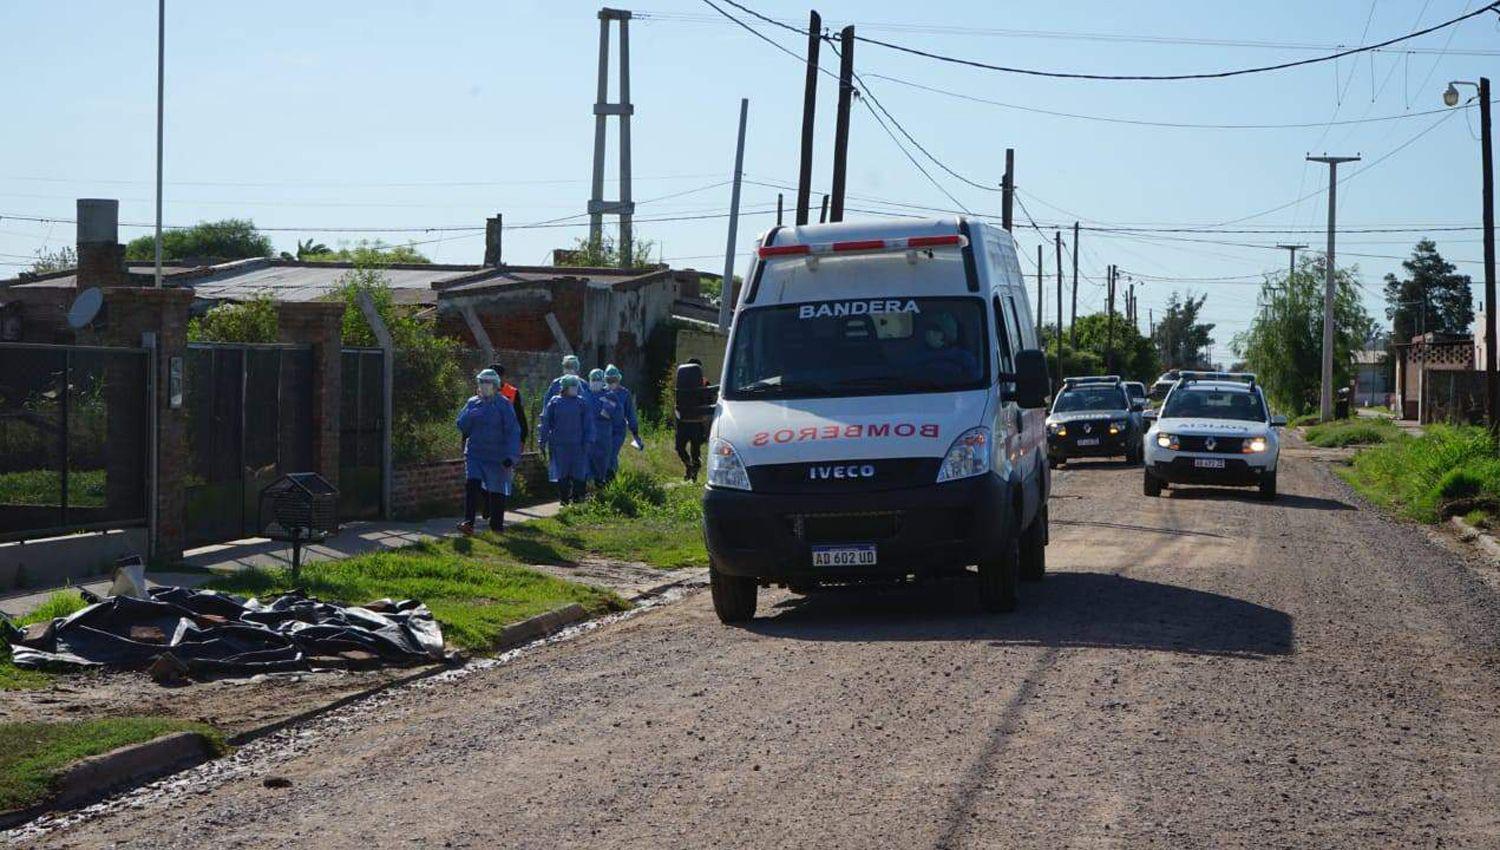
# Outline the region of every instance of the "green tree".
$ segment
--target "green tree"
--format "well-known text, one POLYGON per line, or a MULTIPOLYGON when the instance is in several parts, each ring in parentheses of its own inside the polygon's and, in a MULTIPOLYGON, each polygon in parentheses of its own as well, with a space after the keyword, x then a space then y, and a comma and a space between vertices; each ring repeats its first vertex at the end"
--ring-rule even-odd
POLYGON ((37 274, 43 274, 77 268, 77 257, 76 250, 71 246, 64 246, 54 251, 47 251, 39 249, 35 252, 36 259, 32 263, 31 272, 37 274))
POLYGON ((1405 278, 1397 278, 1393 273, 1385 276, 1386 317, 1391 320, 1394 339, 1398 342, 1409 342, 1414 335, 1427 332, 1467 334, 1474 317, 1469 275, 1456 274, 1456 267, 1439 254, 1432 240, 1424 239, 1417 243, 1410 258, 1401 264, 1408 274, 1405 278))
MULTIPOLYGON (((1079 317, 1075 328, 1063 330, 1063 376, 1102 374, 1118 374, 1127 380, 1137 380, 1150 384, 1160 372, 1160 362, 1153 343, 1119 313, 1114 316, 1112 337, 1109 316, 1103 312, 1079 317), (1076 329, 1077 349, 1073 348, 1068 342, 1076 329), (1106 362, 1107 349, 1111 355, 1106 362)), ((1055 375, 1057 344, 1055 326, 1045 326, 1042 335, 1043 347, 1055 375)))
MULTIPOLYGON (((1268 275, 1260 291, 1260 306, 1249 330, 1236 336, 1231 347, 1255 374, 1274 406, 1293 416, 1315 410, 1320 399, 1325 276, 1324 258, 1304 256, 1289 281, 1287 273, 1268 275)), ((1335 270, 1334 384, 1339 387, 1349 383, 1352 352, 1361 348, 1374 331, 1374 323, 1363 305, 1357 267, 1335 270)))
POLYGON ((1174 291, 1161 318, 1157 323, 1153 337, 1157 350, 1166 368, 1200 369, 1209 367, 1207 350, 1214 342, 1211 333, 1215 324, 1198 322, 1198 318, 1207 296, 1203 295, 1196 298, 1190 293, 1184 298, 1174 291))
MULTIPOLYGON (((577 238, 574 248, 564 252, 560 252, 558 265, 577 267, 595 267, 602 268, 623 266, 621 248, 615 237, 606 234, 601 239, 595 240, 584 237, 577 238)), ((655 242, 637 237, 633 237, 630 258, 632 267, 643 267, 648 265, 650 256, 656 247, 655 242)))
POLYGON ((341 276, 337 296, 345 305, 342 323, 343 342, 346 346, 369 347, 378 343, 360 307, 360 293, 367 293, 391 335, 396 352, 392 398, 393 451, 398 461, 425 459, 424 441, 436 430, 451 437, 452 418, 469 393, 469 378, 463 367, 460 342, 437 334, 434 322, 396 304, 383 266, 356 261, 356 266, 341 276))
POLYGON ((190 319, 186 334, 190 342, 272 343, 278 340, 278 320, 276 303, 268 294, 260 293, 248 302, 220 304, 210 309, 203 316, 190 319))
MULTIPOLYGON (((163 260, 176 261, 187 259, 209 259, 223 261, 272 256, 271 238, 257 231, 252 221, 245 219, 225 219, 220 221, 202 222, 189 228, 164 231, 162 238, 163 260)), ((155 235, 145 235, 129 242, 126 247, 126 259, 142 261, 155 259, 155 235)))
POLYGON ((427 264, 432 262, 412 245, 390 245, 378 240, 362 240, 352 245, 345 244, 333 251, 325 245, 308 240, 307 245, 299 241, 297 259, 309 262, 351 262, 357 265, 377 267, 399 264, 427 264))

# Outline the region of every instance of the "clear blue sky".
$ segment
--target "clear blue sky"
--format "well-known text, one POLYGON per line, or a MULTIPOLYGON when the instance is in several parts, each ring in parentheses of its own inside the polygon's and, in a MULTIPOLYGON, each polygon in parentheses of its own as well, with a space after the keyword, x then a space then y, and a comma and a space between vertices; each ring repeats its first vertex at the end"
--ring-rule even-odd
MULTIPOLYGON (((534 0, 334 0, 245 4, 169 1, 165 219, 169 225, 240 215, 262 226, 304 228, 274 235, 281 250, 310 235, 330 243, 357 238, 319 228, 477 226, 496 211, 515 225, 578 214, 588 198, 598 27, 593 3, 534 0)), ((1005 146, 1016 148, 1022 198, 1039 224, 1216 224, 1282 205, 1327 183, 1325 167, 1304 164, 1307 151, 1384 156, 1426 129, 1432 131, 1340 187, 1340 227, 1480 224, 1477 114, 1436 115, 1326 129, 1320 122, 1436 110, 1448 79, 1477 79, 1500 51, 1496 19, 1489 15, 1403 45, 1401 49, 1285 72, 1210 82, 1097 82, 1038 79, 960 68, 861 44, 856 64, 875 94, 922 144, 957 172, 985 184, 999 183, 1005 146), (1098 116, 1178 123, 1316 123, 1313 127, 1270 130, 1168 129, 1056 117, 967 101, 875 78, 878 73, 1012 105, 1098 116)), ((1318 46, 1365 44, 1445 20, 1471 7, 1465 0, 1356 0, 1255 2, 896 3, 885 0, 828 0, 818 5, 827 24, 860 23, 864 34, 953 54, 1031 67, 1115 73, 1159 73, 1240 67, 1319 55, 1318 46), (1278 46, 1203 44, 1205 40, 1271 43, 1278 46)), ((152 220, 156 4, 147 0, 11 0, 0 6, 0 32, 6 33, 5 113, 12 119, 0 140, 0 213, 71 218, 76 196, 119 197, 126 223, 152 220)), ((796 62, 724 20, 699 0, 648 0, 632 24, 635 196, 640 202, 717 183, 730 176, 738 98, 751 98, 746 173, 754 181, 792 184, 795 176, 803 72, 796 62)), ((1104 264, 1155 277, 1138 289, 1143 318, 1175 289, 1206 292, 1220 357, 1254 310, 1256 274, 1285 265, 1283 250, 1084 233, 1080 310, 1099 308, 1104 264)), ((851 147, 850 207, 891 211, 893 202, 952 208, 954 204, 915 169, 862 108, 856 108, 851 147)), ((722 267, 724 219, 638 225, 675 266, 722 267)), ((1418 232, 1342 236, 1340 262, 1358 262, 1372 311, 1383 318, 1379 284, 1419 236, 1418 232)), ((72 243, 72 226, 0 220, 0 262, 21 263, 37 249, 72 243)), ((476 262, 483 252, 480 235, 385 233, 368 237, 416 241, 436 261, 476 262)), ((583 229, 510 230, 504 252, 511 263, 539 262, 583 229)), ((719 213, 728 206, 727 185, 640 205, 639 218, 719 213)), ((1327 199, 1321 194, 1242 225, 1321 228, 1327 199)), ((776 189, 747 186, 741 247, 770 223, 776 189)), ((966 186, 927 163, 939 183, 976 214, 998 214, 999 195, 966 186)), ((823 79, 816 185, 828 183, 835 88, 823 79)), ((1480 233, 1434 233, 1445 257, 1478 261, 1480 233)), ((1294 241, 1323 246, 1321 233, 1178 236, 1258 244, 1294 241)), ((748 4, 782 20, 805 21, 807 6, 785 0, 754 0, 748 4)), ((759 24, 769 36, 800 52, 796 36, 759 24)), ((1023 254, 1034 257, 1039 237, 1020 230, 1023 254)), ((1479 278, 1477 261, 1459 267, 1479 278)))

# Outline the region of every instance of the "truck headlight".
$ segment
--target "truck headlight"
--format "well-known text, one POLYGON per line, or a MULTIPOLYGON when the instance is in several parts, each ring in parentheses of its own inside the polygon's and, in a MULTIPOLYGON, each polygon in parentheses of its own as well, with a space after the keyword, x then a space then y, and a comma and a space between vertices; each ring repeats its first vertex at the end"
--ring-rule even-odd
POLYGON ((989 428, 981 426, 965 431, 955 439, 943 459, 937 479, 938 483, 981 475, 991 471, 991 432, 989 428))
POLYGON ((1049 432, 1058 437, 1065 437, 1067 434, 1067 429, 1065 424, 1059 423, 1050 423, 1047 425, 1049 432))
POLYGON ((1112 435, 1121 433, 1127 428, 1128 422, 1122 420, 1118 421, 1112 421, 1109 426, 1109 433, 1112 435))
POLYGON ((1159 432, 1156 438, 1157 446, 1173 450, 1177 450, 1180 445, 1177 439, 1174 435, 1159 432))
POLYGON ((728 489, 751 490, 750 480, 745 466, 733 446, 727 441, 716 438, 710 444, 707 473, 707 482, 710 486, 728 489))
POLYGON ((1243 450, 1244 453, 1264 453, 1267 449, 1267 442, 1265 438, 1261 437, 1254 437, 1245 442, 1243 450))

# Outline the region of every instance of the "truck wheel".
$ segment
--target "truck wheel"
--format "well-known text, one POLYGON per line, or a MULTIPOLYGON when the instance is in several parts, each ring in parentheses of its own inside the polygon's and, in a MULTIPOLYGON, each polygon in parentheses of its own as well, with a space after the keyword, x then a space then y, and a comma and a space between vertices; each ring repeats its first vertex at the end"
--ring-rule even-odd
POLYGON ((757 600, 758 589, 755 579, 751 578, 728 575, 710 565, 710 589, 715 612, 722 623, 737 623, 751 620, 754 616, 757 600))
POLYGON ((1274 470, 1270 472, 1262 474, 1259 485, 1259 496, 1262 501, 1274 501, 1277 493, 1277 474, 1274 470))
POLYGON ((1144 477, 1143 492, 1146 497, 1159 497, 1162 490, 1162 482, 1148 470, 1144 470, 1144 477))
POLYGON ((1020 557, 1019 575, 1022 581, 1041 581, 1044 577, 1046 569, 1046 543, 1048 535, 1048 508, 1044 505, 1038 516, 1023 534, 1020 543, 1020 557))
POLYGON ((982 610, 992 613, 1005 613, 1013 611, 1017 604, 1017 588, 1019 581, 1020 551, 1019 542, 1014 535, 1008 535, 998 546, 996 551, 984 559, 978 566, 980 590, 979 597, 982 610))

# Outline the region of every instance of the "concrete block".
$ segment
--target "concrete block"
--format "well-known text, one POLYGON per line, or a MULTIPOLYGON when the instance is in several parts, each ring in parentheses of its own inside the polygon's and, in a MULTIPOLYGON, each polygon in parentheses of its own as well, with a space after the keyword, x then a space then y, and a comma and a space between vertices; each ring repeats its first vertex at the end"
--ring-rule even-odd
POLYGON ((118 558, 128 554, 144 555, 148 550, 147 532, 142 527, 80 534, 0 544, 0 592, 25 587, 51 587, 108 574, 118 558))

